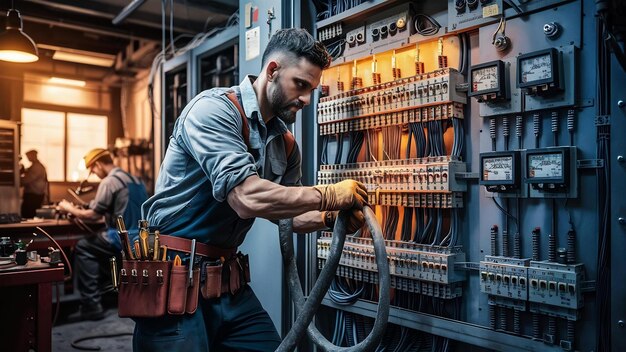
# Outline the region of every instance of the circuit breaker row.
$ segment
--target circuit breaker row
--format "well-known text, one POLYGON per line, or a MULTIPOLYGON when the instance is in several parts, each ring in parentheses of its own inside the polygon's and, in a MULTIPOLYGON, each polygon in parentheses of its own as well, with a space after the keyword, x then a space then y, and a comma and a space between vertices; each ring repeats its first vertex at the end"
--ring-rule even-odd
POLYGON ((496 296, 522 301, 528 301, 531 305, 530 311, 575 320, 578 315, 576 311, 583 307, 583 299, 581 289, 582 282, 584 278, 583 264, 563 264, 551 262, 491 256, 486 256, 484 261, 480 261, 480 282, 481 292, 496 296))
POLYGON ((378 190, 401 191, 440 191, 463 192, 467 191, 467 186, 465 182, 458 182, 455 176, 458 173, 465 173, 467 169, 466 163, 460 161, 456 158, 446 156, 437 161, 432 161, 428 158, 417 158, 401 160, 393 160, 337 165, 323 165, 318 173, 318 184, 332 184, 347 179, 353 179, 363 183, 370 192, 378 190))
MULTIPOLYGON (((454 263, 465 262, 465 253, 461 252, 459 248, 438 247, 434 246, 408 247, 399 247, 390 245, 389 239, 386 246, 390 275, 422 281, 446 284, 464 281, 466 277, 464 272, 460 272, 454 268, 454 263)), ((376 272, 377 268, 374 249, 371 243, 353 241, 352 238, 347 238, 344 247, 340 261, 340 265, 376 272)), ((329 233, 324 233, 317 243, 317 257, 323 259, 328 259, 332 238, 329 233)))
MULTIPOLYGON (((450 299, 462 296, 462 283, 441 284, 432 282, 421 281, 414 279, 401 277, 392 275, 390 278, 390 287, 398 290, 425 295, 437 298, 450 299)), ((346 266, 340 264, 337 269, 336 274, 337 276, 371 284, 379 284, 378 272, 346 266)), ((327 260, 323 258, 318 258, 318 269, 322 270, 327 260)))
POLYGON ((363 116, 324 123, 319 125, 320 135, 325 135, 373 129, 395 125, 404 125, 408 123, 433 121, 440 120, 447 120, 451 118, 457 118, 462 119, 464 115, 463 111, 464 107, 462 103, 434 103, 437 105, 430 105, 426 107, 417 107, 392 110, 382 113, 377 113, 363 116))
POLYGON ((467 100, 465 93, 458 93, 455 88, 457 84, 464 82, 462 75, 457 70, 446 68, 432 72, 407 78, 398 79, 394 81, 341 93, 334 96, 321 98, 318 107, 318 120, 319 124, 339 121, 345 119, 363 117, 368 115, 388 112, 401 109, 413 108, 445 102, 456 102, 465 104, 467 100))
POLYGON ((400 193, 396 191, 393 193, 383 193, 386 191, 377 191, 369 194, 369 201, 372 205, 393 206, 399 206, 421 208, 448 209, 455 208, 463 208, 463 193, 458 192, 438 193, 400 193))

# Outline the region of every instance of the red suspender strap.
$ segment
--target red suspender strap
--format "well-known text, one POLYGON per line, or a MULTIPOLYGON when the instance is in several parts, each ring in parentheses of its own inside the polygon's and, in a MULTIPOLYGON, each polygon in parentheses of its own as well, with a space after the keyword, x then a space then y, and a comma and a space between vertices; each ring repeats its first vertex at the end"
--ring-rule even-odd
POLYGON ((233 103, 239 112, 242 119, 242 132, 244 140, 249 151, 250 150, 249 139, 249 127, 245 113, 234 91, 229 91, 227 94, 227 98, 233 103))
POLYGON ((289 131, 288 131, 283 134, 283 138, 285 146, 286 158, 288 162, 290 156, 294 149, 296 143, 294 135, 289 131))

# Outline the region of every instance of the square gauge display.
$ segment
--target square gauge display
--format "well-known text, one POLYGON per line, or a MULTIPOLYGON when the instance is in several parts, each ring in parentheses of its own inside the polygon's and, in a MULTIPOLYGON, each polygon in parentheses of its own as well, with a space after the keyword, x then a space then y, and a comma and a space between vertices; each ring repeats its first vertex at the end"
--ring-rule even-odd
POLYGON ((469 96, 480 96, 491 95, 495 98, 502 98, 506 96, 505 77, 506 75, 504 63, 500 60, 495 60, 470 67, 470 83, 469 96))
POLYGON ((559 87, 559 52, 554 48, 542 50, 518 56, 517 61, 518 65, 517 74, 517 83, 519 88, 526 88, 544 85, 559 87))
POLYGON ((532 154, 528 156, 528 179, 562 179, 563 177, 564 161, 562 153, 547 153, 545 154, 532 154))
POLYGON ((501 151, 499 152, 487 152, 481 153, 479 157, 480 163, 480 175, 479 184, 487 186, 496 186, 503 187, 502 190, 507 189, 517 188, 521 182, 520 171, 520 151, 501 151))

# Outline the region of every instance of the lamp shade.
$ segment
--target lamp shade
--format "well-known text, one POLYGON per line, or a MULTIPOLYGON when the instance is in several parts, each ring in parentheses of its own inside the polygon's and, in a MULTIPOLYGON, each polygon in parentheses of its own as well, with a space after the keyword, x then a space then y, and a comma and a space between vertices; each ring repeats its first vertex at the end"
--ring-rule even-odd
POLYGON ((6 31, 0 33, 0 60, 13 62, 24 63, 33 62, 38 60, 38 50, 33 40, 26 34, 22 30, 22 21, 18 10, 11 9, 7 12, 6 31))

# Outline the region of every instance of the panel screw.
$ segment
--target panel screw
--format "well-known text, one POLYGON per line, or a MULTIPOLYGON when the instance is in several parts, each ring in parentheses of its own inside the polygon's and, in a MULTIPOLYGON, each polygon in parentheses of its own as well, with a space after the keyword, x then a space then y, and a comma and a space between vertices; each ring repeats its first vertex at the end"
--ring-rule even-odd
POLYGON ((619 217, 618 220, 619 223, 622 224, 626 224, 626 219, 622 217, 619 217))
POLYGON ((620 155, 617 156, 617 161, 620 162, 624 162, 624 156, 620 155))
POLYGON ((622 328, 625 326, 625 322, 622 320, 620 320, 617 322, 619 327, 622 328))
POLYGON ((626 106, 626 103, 622 100, 619 100, 617 103, 617 104, 619 108, 624 108, 622 107, 626 106))

